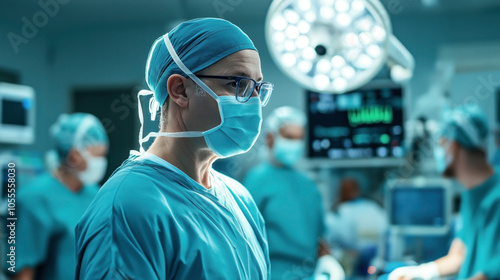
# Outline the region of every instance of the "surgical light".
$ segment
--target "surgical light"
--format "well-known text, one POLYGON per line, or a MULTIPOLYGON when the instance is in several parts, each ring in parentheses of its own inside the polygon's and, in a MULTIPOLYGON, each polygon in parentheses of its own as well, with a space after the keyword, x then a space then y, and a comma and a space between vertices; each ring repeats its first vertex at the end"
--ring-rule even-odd
POLYGON ((293 79, 309 90, 337 93, 342 93, 361 87, 375 77, 385 63, 391 68, 395 67, 391 76, 399 82, 411 78, 413 71, 414 61, 411 55, 397 39, 393 36, 388 14, 379 0, 274 0, 270 6, 266 20, 266 38, 271 55, 281 69, 293 79))

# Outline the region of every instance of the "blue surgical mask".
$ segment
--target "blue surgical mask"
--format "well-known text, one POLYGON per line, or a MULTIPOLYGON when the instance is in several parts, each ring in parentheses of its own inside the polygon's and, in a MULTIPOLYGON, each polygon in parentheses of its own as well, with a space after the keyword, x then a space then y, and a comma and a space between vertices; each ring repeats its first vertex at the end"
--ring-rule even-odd
POLYGON ((220 96, 218 102, 219 106, 219 110, 221 117, 221 124, 213 129, 204 132, 203 136, 209 148, 220 157, 227 157, 243 153, 249 150, 253 145, 257 139, 261 129, 262 117, 261 103, 259 97, 252 97, 245 103, 238 102, 234 96, 220 96))
MULTIPOLYGON (((251 148, 259 136, 262 122, 262 108, 260 99, 257 97, 250 98, 247 102, 243 103, 236 100, 235 96, 219 96, 215 93, 203 82, 190 71, 182 62, 174 50, 167 34, 163 37, 168 50, 174 61, 184 73, 188 76, 217 102, 221 121, 219 125, 209 130, 205 131, 163 132, 152 132, 142 139, 142 109, 139 103, 139 115, 141 123, 140 140, 141 152, 143 152, 142 143, 147 142, 150 137, 164 136, 171 137, 199 137, 203 136, 209 148, 218 156, 222 158, 228 157, 246 152, 251 148)), ((138 95, 147 95, 153 93, 146 91, 141 91, 138 95)), ((156 113, 156 109, 151 112, 153 117, 156 113)))
POLYGON ((438 146, 434 148, 434 156, 436 165, 436 169, 439 174, 443 174, 448 166, 450 165, 453 159, 450 155, 447 154, 447 153, 449 149, 449 144, 446 148, 446 151, 443 147, 439 146, 438 146))
POLYGON ((292 166, 303 156, 304 152, 304 140, 296 140, 288 139, 278 136, 275 139, 274 144, 272 150, 274 157, 285 166, 292 166))
POLYGON ((84 185, 95 184, 99 183, 103 179, 106 172, 107 166, 107 161, 106 157, 98 156, 94 156, 87 151, 83 150, 80 150, 80 153, 86 162, 86 170, 78 172, 78 177, 84 185))

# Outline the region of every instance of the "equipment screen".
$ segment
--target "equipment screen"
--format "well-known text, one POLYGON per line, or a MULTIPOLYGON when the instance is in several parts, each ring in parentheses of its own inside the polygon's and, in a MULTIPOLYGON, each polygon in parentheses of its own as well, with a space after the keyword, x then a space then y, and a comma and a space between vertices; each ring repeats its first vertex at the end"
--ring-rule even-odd
POLYGON ((392 189, 390 221, 391 225, 406 226, 424 226, 439 227, 444 226, 446 222, 445 217, 445 189, 438 187, 415 188, 411 187, 400 187, 392 189))
POLYGON ((402 88, 387 88, 360 90, 342 94, 334 94, 311 92, 307 93, 308 103, 309 137, 308 150, 310 158, 327 158, 336 159, 359 158, 384 158, 388 157, 397 158, 404 156, 403 145, 404 138, 402 88))
POLYGON ((3 124, 22 126, 27 126, 28 116, 28 111, 31 107, 31 103, 29 99, 18 101, 9 100, 3 99, 1 103, 2 109, 2 114, 1 119, 3 124))

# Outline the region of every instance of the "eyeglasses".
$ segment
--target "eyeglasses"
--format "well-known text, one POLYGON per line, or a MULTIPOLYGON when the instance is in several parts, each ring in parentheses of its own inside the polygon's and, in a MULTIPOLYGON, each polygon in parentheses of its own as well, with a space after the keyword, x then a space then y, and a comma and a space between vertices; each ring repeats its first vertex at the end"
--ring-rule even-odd
POLYGON ((248 101, 252 95, 255 88, 261 101, 262 106, 266 106, 269 100, 273 90, 273 84, 266 82, 257 82, 251 78, 238 76, 225 76, 203 75, 196 75, 197 77, 202 78, 208 78, 229 80, 233 80, 235 82, 227 84, 229 92, 234 92, 237 101, 243 103, 248 101))

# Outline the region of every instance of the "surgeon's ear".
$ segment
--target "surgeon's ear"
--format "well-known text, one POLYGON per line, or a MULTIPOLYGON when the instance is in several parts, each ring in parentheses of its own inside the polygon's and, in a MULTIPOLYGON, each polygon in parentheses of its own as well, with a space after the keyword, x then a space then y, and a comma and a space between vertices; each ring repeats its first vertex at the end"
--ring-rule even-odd
POLYGON ((186 78, 181 75, 177 74, 173 74, 168 78, 167 83, 167 88, 169 95, 169 96, 172 100, 174 102, 182 108, 186 108, 188 105, 189 101, 187 97, 186 90, 188 82, 187 78, 186 78))

